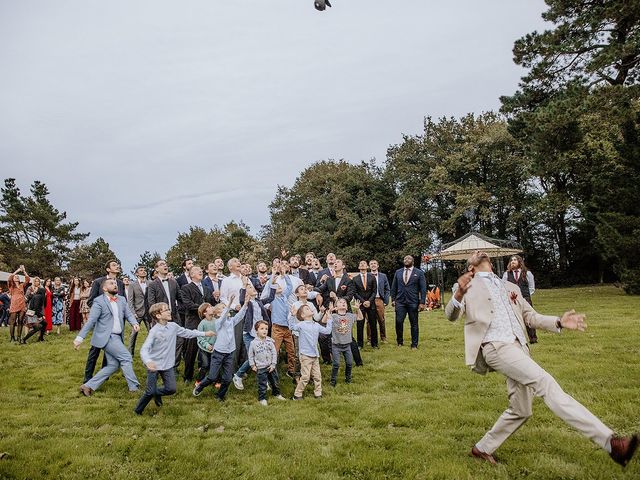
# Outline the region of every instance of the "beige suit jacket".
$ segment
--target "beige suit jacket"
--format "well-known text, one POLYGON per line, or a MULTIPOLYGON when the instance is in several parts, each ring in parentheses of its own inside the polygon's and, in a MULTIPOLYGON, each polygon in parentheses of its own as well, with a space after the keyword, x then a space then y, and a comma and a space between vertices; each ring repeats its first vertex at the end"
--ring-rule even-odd
MULTIPOLYGON (((486 285, 484 280, 475 276, 470 282, 470 286, 461 303, 461 307, 455 307, 451 299, 446 306, 445 315, 449 320, 454 321, 465 315, 464 335, 465 341, 465 361, 468 366, 472 366, 472 370, 482 374, 486 373, 489 369, 480 352, 482 342, 493 318, 493 309, 490 292, 486 285)), ((509 303, 522 327, 526 333, 525 324, 534 328, 539 328, 559 333, 556 323, 559 317, 542 315, 536 312, 522 296, 519 287, 506 281, 505 287, 509 293, 514 292, 517 296, 515 300, 509 303)))

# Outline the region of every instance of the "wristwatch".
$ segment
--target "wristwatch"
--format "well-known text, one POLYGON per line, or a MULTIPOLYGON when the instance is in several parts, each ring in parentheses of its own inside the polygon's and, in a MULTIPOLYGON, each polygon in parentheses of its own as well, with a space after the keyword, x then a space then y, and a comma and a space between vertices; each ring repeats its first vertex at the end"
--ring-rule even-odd
POLYGON ((556 321, 556 327, 560 330, 562 330, 561 318, 558 318, 556 321))

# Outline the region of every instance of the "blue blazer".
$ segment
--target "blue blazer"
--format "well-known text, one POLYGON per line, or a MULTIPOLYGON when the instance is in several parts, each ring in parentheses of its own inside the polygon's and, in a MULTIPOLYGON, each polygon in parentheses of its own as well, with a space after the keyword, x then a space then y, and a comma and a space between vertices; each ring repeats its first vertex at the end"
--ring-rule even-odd
MULTIPOLYGON (((91 340, 91 345, 100 348, 104 348, 108 341, 112 333, 113 323, 113 312, 109 303, 104 294, 95 298, 91 307, 88 320, 81 330, 78 336, 84 339, 93 328, 93 334, 91 340)), ((138 324, 134 315, 127 303, 125 297, 118 295, 117 300, 121 330, 121 337, 124 333, 124 318, 133 326, 138 324)))
POLYGON ((385 273, 378 272, 378 293, 382 299, 384 304, 387 305, 389 302, 390 290, 391 292, 389 282, 387 277, 385 273))
POLYGON ((391 288, 391 299, 397 303, 413 306, 417 306, 426 302, 426 279, 423 271, 413 266, 413 269, 406 285, 405 285, 403 276, 404 272, 404 268, 398 269, 395 273, 391 288))

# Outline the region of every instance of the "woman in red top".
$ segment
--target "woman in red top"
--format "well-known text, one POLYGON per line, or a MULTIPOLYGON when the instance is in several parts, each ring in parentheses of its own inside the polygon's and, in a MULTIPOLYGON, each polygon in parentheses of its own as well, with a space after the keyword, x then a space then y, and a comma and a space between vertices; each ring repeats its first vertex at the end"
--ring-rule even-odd
POLYGON ((26 273, 24 265, 20 265, 20 267, 12 274, 8 277, 8 286, 11 297, 11 301, 9 310, 10 338, 11 341, 21 341, 26 309, 25 291, 30 282, 30 278, 26 273), (22 272, 24 276, 24 280, 22 283, 17 273, 22 272), (18 338, 15 337, 15 330, 17 324, 18 330, 18 338))
POLYGON ((47 336, 52 329, 52 282, 50 278, 45 280, 44 286, 46 294, 45 306, 44 311, 44 316, 46 323, 46 330, 47 336))

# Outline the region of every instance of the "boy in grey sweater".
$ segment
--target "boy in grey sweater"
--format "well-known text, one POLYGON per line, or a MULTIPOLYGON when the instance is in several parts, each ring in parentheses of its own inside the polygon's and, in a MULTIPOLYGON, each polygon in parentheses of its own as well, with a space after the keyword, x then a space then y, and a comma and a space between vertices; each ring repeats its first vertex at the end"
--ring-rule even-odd
POLYGON ((276 367, 277 361, 277 354, 273 339, 267 336, 268 330, 268 323, 262 320, 255 323, 256 338, 251 341, 248 352, 248 361, 253 371, 257 373, 258 395, 258 400, 261 405, 267 406, 266 393, 268 383, 271 387, 273 396, 280 400, 286 400, 280 393, 276 367))

